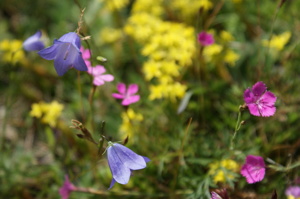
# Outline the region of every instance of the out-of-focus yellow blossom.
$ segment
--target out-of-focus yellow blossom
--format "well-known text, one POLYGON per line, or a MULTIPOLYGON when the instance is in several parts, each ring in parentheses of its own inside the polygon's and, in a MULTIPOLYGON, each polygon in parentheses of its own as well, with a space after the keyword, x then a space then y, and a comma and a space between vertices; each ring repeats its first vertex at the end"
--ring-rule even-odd
POLYGON ((235 161, 228 159, 224 159, 223 161, 211 163, 209 166, 209 175, 212 175, 214 183, 216 183, 220 182, 225 183, 226 181, 226 179, 233 179, 234 177, 235 176, 226 173, 226 170, 230 172, 238 172, 239 168, 239 166, 235 161))
POLYGON ((221 45, 217 44, 213 44, 209 46, 206 46, 203 51, 203 55, 207 61, 211 61, 213 56, 220 54, 223 49, 223 47, 221 45))
POLYGON ((110 28, 103 28, 100 33, 100 41, 104 43, 113 43, 120 39, 121 39, 122 35, 122 31, 118 29, 110 28))
POLYGON ((223 30, 224 31, 221 31, 220 35, 221 39, 225 42, 229 42, 234 40, 234 38, 231 33, 228 32, 223 30))
POLYGON ((198 13, 200 9, 203 9, 205 11, 207 11, 213 7, 213 5, 211 1, 207 0, 172 0, 170 3, 170 7, 183 18, 190 18, 198 13))
POLYGON ((149 38, 156 30, 161 24, 161 20, 158 18, 147 13, 137 13, 130 16, 124 28, 124 30, 127 34, 131 36, 139 42, 141 43, 145 43, 149 38))
POLYGON ((283 48, 287 43, 289 40, 291 36, 291 33, 287 31, 288 32, 285 32, 279 35, 273 35, 270 41, 266 40, 264 40, 262 41, 263 45, 267 47, 269 46, 271 48, 275 49, 279 51, 283 49, 283 48))
POLYGON ((56 101, 53 101, 50 103, 41 102, 32 104, 30 115, 30 116, 40 118, 42 122, 48 124, 52 127, 55 127, 57 122, 58 117, 60 116, 63 109, 64 108, 62 104, 61 104, 56 101))
POLYGON ((230 65, 230 66, 234 66, 236 62, 239 58, 240 56, 232 50, 228 49, 230 50, 227 50, 226 55, 225 53, 224 61, 230 65))
POLYGON ((120 131, 124 136, 124 138, 128 136, 131 137, 133 137, 134 132, 134 128, 136 130, 139 125, 140 122, 144 119, 142 114, 138 113, 135 113, 133 109, 129 108, 128 108, 127 112, 123 112, 121 116, 122 118, 122 123, 120 127, 120 131))
POLYGON ((289 195, 288 194, 287 199, 300 199, 300 197, 297 197, 297 198, 291 195, 289 195))
POLYGON ((187 89, 186 85, 183 85, 178 82, 169 82, 167 83, 166 82, 156 85, 151 85, 150 88, 150 94, 149 99, 152 100, 158 99, 167 98, 171 100, 175 100, 177 97, 182 98, 184 95, 187 89))
POLYGON ((105 8, 111 11, 115 11, 120 10, 129 4, 129 0, 101 0, 99 1, 105 3, 105 8))
POLYGON ((157 16, 157 17, 161 15, 164 11, 162 6, 163 0, 157 0, 153 1, 149 0, 136 0, 133 6, 132 11, 133 14, 140 13, 147 13, 153 16, 157 16))
POLYGON ((22 41, 18 40, 4 40, 0 42, 0 54, 2 54, 2 59, 4 62, 15 63, 15 62, 22 61, 25 57, 24 51, 22 49, 22 41))

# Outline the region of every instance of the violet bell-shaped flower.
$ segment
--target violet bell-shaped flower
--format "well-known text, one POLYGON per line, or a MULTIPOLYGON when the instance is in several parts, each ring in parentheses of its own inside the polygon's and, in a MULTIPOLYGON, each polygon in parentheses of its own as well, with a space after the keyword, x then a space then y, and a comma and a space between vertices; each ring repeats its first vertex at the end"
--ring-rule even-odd
POLYGON ((69 69, 74 67, 76 69, 80 71, 86 71, 88 70, 83 58, 82 59, 82 54, 80 51, 81 44, 79 36, 75 33, 71 32, 64 35, 60 38, 58 40, 54 40, 54 41, 53 45, 38 52, 39 55, 43 58, 49 60, 54 60, 54 66, 58 75, 61 76, 65 74, 69 69))
POLYGON ((43 42, 41 40, 42 33, 41 31, 37 31, 35 34, 26 39, 23 43, 23 48, 27 51, 37 51, 42 50, 45 46, 43 42))
POLYGON ((146 157, 141 156, 137 154, 128 148, 120 144, 116 143, 108 142, 109 147, 107 149, 107 156, 108 162, 113 178, 110 185, 109 189, 111 189, 115 183, 116 182, 120 183, 121 184, 127 184, 129 181, 131 175, 131 171, 134 170, 138 170, 142 169, 146 167, 146 163, 150 161, 150 159, 146 157))

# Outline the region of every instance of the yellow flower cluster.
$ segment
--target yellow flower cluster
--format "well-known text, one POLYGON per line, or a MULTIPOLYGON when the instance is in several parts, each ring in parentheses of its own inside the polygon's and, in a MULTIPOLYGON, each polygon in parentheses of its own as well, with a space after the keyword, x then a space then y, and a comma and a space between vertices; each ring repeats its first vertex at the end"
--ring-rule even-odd
POLYGON ((119 29, 111 28, 105 27, 107 28, 103 28, 100 33, 100 41, 104 43, 113 43, 121 39, 122 37, 122 31, 119 29))
POLYGON ((287 31, 288 32, 285 32, 279 35, 273 35, 270 41, 266 40, 264 40, 262 41, 263 45, 267 47, 269 46, 269 47, 278 51, 282 50, 289 40, 291 36, 291 33, 287 31))
POLYGON ((129 0, 99 0, 100 2, 105 4, 105 9, 107 9, 111 11, 116 11, 120 10, 125 7, 129 4, 129 0))
POLYGON ((63 109, 64 108, 62 104, 58 103, 57 101, 53 101, 50 103, 46 103, 42 101, 42 102, 32 104, 30 114, 30 116, 38 118, 41 118, 41 121, 44 123, 48 124, 52 127, 54 127, 56 126, 58 117, 60 116, 63 109))
POLYGON ((133 136, 134 132, 134 129, 138 129, 139 123, 144 119, 142 114, 133 112, 133 109, 129 108, 128 107, 127 112, 123 112, 121 116, 122 118, 122 123, 120 127, 120 131, 124 136, 124 138, 128 136, 131 138, 135 136, 133 136))
POLYGON ((239 168, 239 165, 234 161, 229 159, 224 159, 224 160, 217 162, 215 162, 209 165, 209 175, 213 176, 213 179, 214 183, 218 183, 219 182, 223 183, 226 182, 226 179, 234 179, 234 176, 229 173, 232 172, 238 172, 239 168))
POLYGON ((211 1, 209 0, 172 0, 170 4, 170 7, 183 18, 186 19, 188 19, 193 16, 197 14, 201 8, 203 11, 207 11, 211 9, 212 9, 213 5, 211 1))
POLYGON ((183 97, 187 88, 179 82, 181 73, 184 67, 189 66, 192 62, 192 58, 195 52, 195 32, 193 28, 180 23, 164 21, 158 17, 161 9, 161 0, 153 2, 155 9, 150 6, 150 12, 146 12, 150 5, 145 4, 146 1, 141 0, 137 0, 134 5, 133 10, 134 12, 128 20, 124 29, 127 34, 135 39, 139 43, 142 45, 142 54, 149 59, 143 64, 143 70, 146 80, 156 83, 150 86, 150 95, 149 97, 151 100, 164 98, 168 98, 172 100, 183 97))
POLYGON ((20 61, 25 58, 24 53, 24 52, 22 49, 22 41, 18 40, 4 40, 0 42, 0 52, 2 55, 2 59, 4 62, 13 63, 20 61))
POLYGON ((223 60, 223 61, 231 66, 234 66, 236 62, 239 58, 240 56, 234 51, 230 48, 230 42, 234 41, 234 38, 229 32, 225 31, 221 31, 216 40, 219 41, 220 45, 216 43, 209 46, 206 46, 203 51, 203 55, 206 61, 209 62, 213 62, 219 60, 223 60))

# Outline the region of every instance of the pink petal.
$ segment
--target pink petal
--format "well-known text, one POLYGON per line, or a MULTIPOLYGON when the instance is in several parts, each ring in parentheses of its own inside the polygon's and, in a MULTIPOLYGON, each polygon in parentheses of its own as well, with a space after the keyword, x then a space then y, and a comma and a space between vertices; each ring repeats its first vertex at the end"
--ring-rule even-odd
POLYGON ((126 92, 126 85, 123 83, 118 83, 117 88, 117 90, 120 92, 118 93, 125 94, 126 92))
POLYGON ((105 69, 104 67, 100 65, 96 65, 95 67, 88 67, 88 73, 93 75, 94 76, 98 76, 107 71, 105 69))
POLYGON ((129 97, 124 99, 121 104, 124 106, 126 106, 136 102, 140 100, 140 96, 138 95, 133 95, 135 96, 131 96, 129 97))
POLYGON ((246 163, 242 166, 241 173, 244 177, 246 177, 247 182, 251 184, 254 183, 261 181, 264 178, 265 174, 265 164, 263 158, 259 156, 248 155, 246 158, 246 163))
POLYGON ((86 49, 86 51, 82 45, 80 49, 80 50, 82 54, 82 58, 85 59, 90 59, 91 55, 90 57, 90 53, 89 49, 86 49))
POLYGON ((257 82, 257 83, 253 85, 252 90, 252 91, 255 97, 256 96, 260 96, 265 92, 267 88, 265 84, 262 82, 257 82))
POLYGON ((271 107, 267 106, 263 106, 260 110, 260 112, 263 117, 267 117, 272 116, 274 115, 276 111, 276 107, 272 106, 271 107))
POLYGON ((114 80, 114 76, 109 74, 104 74, 106 75, 102 75, 100 76, 102 80, 103 79, 105 81, 110 82, 114 80))
POLYGON ((129 95, 134 94, 137 92, 138 92, 138 85, 136 84, 130 84, 128 88, 127 92, 129 95))
POLYGON ((268 91, 266 92, 261 96, 260 101, 261 102, 265 104, 266 105, 267 105, 271 106, 275 104, 277 98, 276 97, 272 92, 268 91))
POLYGON ((255 116, 261 116, 260 112, 259 111, 261 110, 259 110, 257 105, 253 103, 251 104, 247 104, 247 106, 251 114, 255 116))
POLYGON ((117 93, 113 93, 112 96, 117 99, 123 99, 124 97, 124 95, 117 93))
POLYGON ((244 95, 244 100, 246 104, 253 103, 255 102, 255 99, 253 94, 251 90, 249 88, 245 90, 244 95))
POLYGON ((93 81, 93 84, 97 86, 103 85, 105 82, 101 77, 95 77, 93 81))

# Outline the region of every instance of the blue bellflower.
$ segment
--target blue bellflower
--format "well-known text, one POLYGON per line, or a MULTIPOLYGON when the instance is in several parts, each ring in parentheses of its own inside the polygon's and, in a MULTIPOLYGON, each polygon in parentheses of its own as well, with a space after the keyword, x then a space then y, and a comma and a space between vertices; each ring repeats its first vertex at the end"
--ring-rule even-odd
POLYGON ((35 34, 26 39, 23 43, 23 48, 27 51, 37 51, 42 50, 45 46, 43 42, 42 43, 41 38, 42 34, 41 31, 37 31, 35 34))
POLYGON ((54 60, 54 66, 58 75, 61 76, 65 74, 69 69, 74 67, 76 69, 80 71, 87 71, 88 69, 82 57, 82 55, 80 51, 80 47, 81 45, 79 36, 75 33, 71 32, 64 35, 60 38, 58 40, 54 40, 54 41, 53 45, 38 52, 39 55, 43 58, 49 60, 54 60))
POLYGON ((127 184, 130 178, 131 172, 133 170, 138 170, 142 169, 146 167, 146 163, 150 161, 150 159, 139 155, 134 152, 121 144, 109 142, 109 146, 107 150, 107 153, 108 163, 113 176, 109 189, 111 189, 115 183, 116 182, 120 183, 121 184, 127 184))

